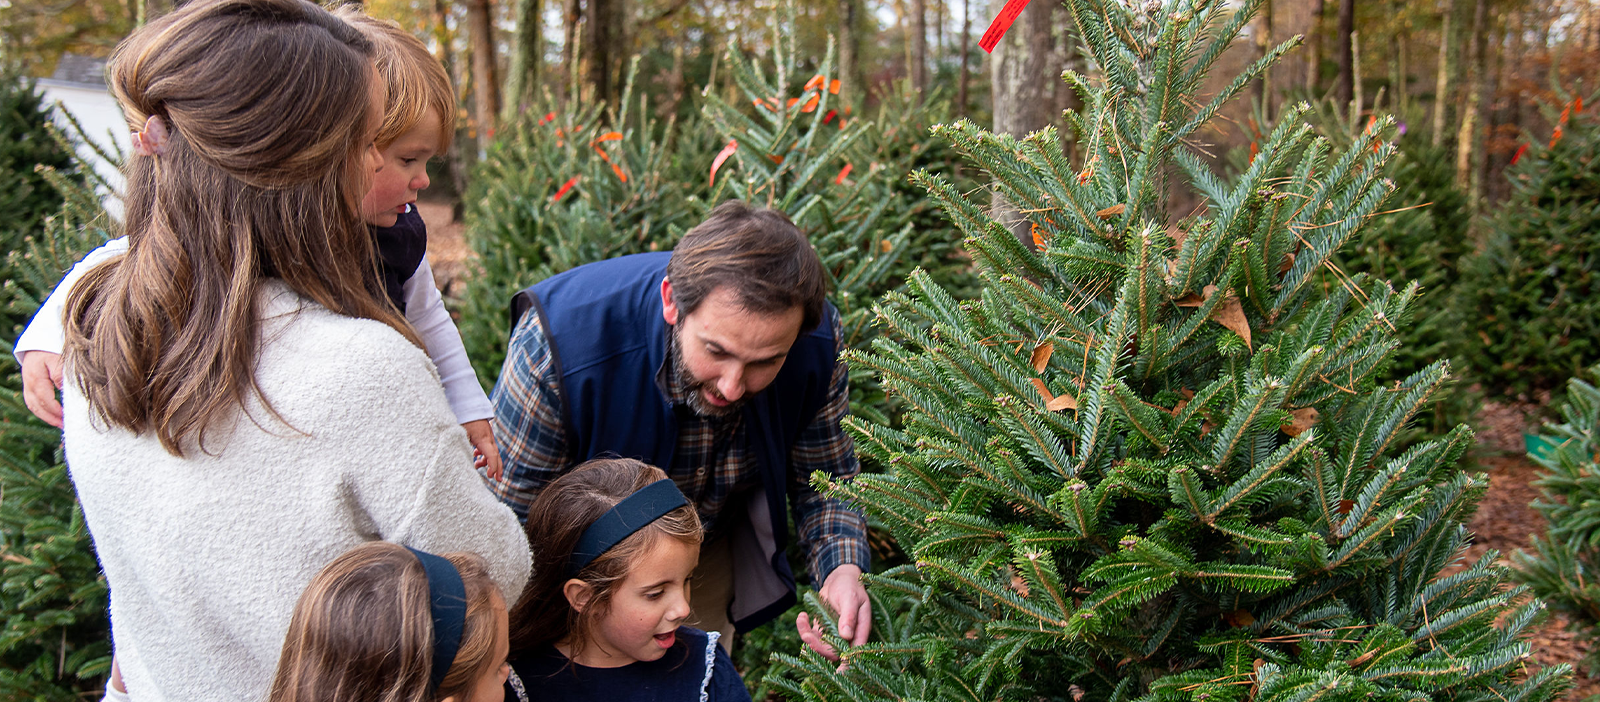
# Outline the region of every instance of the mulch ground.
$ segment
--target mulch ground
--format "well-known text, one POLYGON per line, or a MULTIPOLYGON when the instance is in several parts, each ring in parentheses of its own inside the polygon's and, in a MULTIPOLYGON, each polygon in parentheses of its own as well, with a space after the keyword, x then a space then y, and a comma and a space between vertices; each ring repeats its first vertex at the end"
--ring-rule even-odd
MULTIPOLYGON (((1490 486, 1469 526, 1476 536, 1468 555, 1471 560, 1494 548, 1501 553, 1501 562, 1509 565, 1509 554, 1520 548, 1529 548, 1529 537, 1546 529, 1546 520, 1531 506, 1539 497, 1539 489, 1532 485, 1540 469, 1525 456, 1523 432, 1538 430, 1538 405, 1505 405, 1488 402, 1480 414, 1476 457, 1479 469, 1488 474, 1490 486)), ((1567 616, 1554 613, 1534 634, 1531 641, 1535 660, 1541 665, 1570 664, 1574 667, 1574 686, 1566 698, 1575 702, 1600 693, 1600 679, 1587 676, 1582 660, 1593 650, 1594 642, 1568 630, 1567 616)))
MULTIPOLYGON (((1539 469, 1524 454, 1523 434, 1538 427, 1539 404, 1508 404, 1486 403, 1480 414, 1475 457, 1479 469, 1489 475, 1490 487, 1469 525, 1476 538, 1466 557, 1471 561, 1492 549, 1500 552, 1502 562, 1509 564, 1509 554, 1528 545, 1530 535, 1545 530, 1544 518, 1530 506, 1540 495, 1532 483, 1539 469)), ((450 203, 422 201, 417 206, 429 229, 428 257, 439 285, 448 294, 461 279, 470 250, 463 240, 463 225, 454 219, 450 203)), ((1581 662, 1595 644, 1568 630, 1566 616, 1554 613, 1535 633, 1532 640, 1534 659, 1541 665, 1572 664, 1575 670, 1575 686, 1566 698, 1575 702, 1600 693, 1600 679, 1587 676, 1581 662)))

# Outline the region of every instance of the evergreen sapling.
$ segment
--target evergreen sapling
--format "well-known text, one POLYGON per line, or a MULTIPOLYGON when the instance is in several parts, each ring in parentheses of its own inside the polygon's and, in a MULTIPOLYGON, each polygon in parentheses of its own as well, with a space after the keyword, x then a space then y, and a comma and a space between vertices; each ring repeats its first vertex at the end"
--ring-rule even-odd
POLYGON ((1027 220, 1034 248, 987 215, 987 193, 964 195, 937 173, 915 173, 964 233, 981 278, 981 293, 963 301, 920 272, 876 308, 886 334, 848 360, 871 369, 908 409, 901 428, 852 419, 858 451, 888 471, 822 487, 860 506, 888 526, 913 563, 868 577, 877 641, 843 651, 844 670, 810 652, 782 656, 778 684, 795 700, 1066 700, 1548 700, 1566 685, 1565 666, 1527 672, 1527 628, 1541 611, 1489 556, 1460 565, 1468 518, 1486 482, 1455 467, 1473 439, 1467 426, 1401 451, 1396 440, 1448 378, 1447 362, 1435 361, 1394 384, 1377 382, 1410 319, 1418 285, 1395 291, 1384 281, 1338 275, 1328 264, 1389 197, 1393 185, 1382 176, 1395 148, 1378 138, 1388 123, 1336 150, 1304 122, 1307 105, 1291 106, 1236 183, 1217 178, 1198 150, 1197 131, 1299 38, 1277 46, 1212 97, 1199 92, 1217 59, 1249 23, 1261 0, 1233 9, 1220 0, 1139 3, 1069 0, 1067 10, 1095 69, 1091 76, 1066 72, 1086 108, 1067 117, 1084 161, 1071 163, 1054 128, 1016 139, 961 122, 935 129, 975 163, 1027 220), (1206 204, 1195 216, 1170 222, 1165 196, 1173 188, 1191 188, 1206 204))

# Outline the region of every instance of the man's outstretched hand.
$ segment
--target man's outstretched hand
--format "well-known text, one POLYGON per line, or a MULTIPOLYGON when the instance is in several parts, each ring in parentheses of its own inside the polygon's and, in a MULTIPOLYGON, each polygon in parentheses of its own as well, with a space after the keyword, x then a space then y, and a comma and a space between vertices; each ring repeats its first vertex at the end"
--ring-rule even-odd
MULTIPOLYGON (((864 644, 869 639, 871 624, 871 602, 861 581, 862 572, 859 566, 847 564, 835 568, 828 576, 818 594, 819 599, 836 613, 840 637, 848 641, 852 647, 864 644)), ((839 653, 823 639, 823 623, 813 621, 807 613, 802 612, 797 619, 796 626, 802 640, 815 652, 833 661, 839 660, 839 653)))

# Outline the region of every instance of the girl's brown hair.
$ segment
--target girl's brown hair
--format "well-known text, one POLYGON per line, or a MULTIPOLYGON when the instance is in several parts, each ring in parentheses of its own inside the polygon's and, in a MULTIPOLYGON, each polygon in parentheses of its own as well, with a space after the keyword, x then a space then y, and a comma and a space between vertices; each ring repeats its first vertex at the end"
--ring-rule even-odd
POLYGON ((667 477, 660 469, 633 459, 592 459, 548 484, 529 508, 525 529, 533 551, 533 575, 510 615, 510 644, 513 655, 566 640, 575 656, 584 649, 593 622, 607 613, 613 587, 625 578, 634 559, 651 548, 658 538, 668 537, 697 546, 702 540, 701 521, 691 504, 675 509, 625 539, 580 570, 575 577, 589 585, 593 594, 581 613, 570 607, 563 593, 570 557, 584 531, 614 505, 646 486, 667 477))
POLYGON ((461 701, 472 697, 474 684, 490 666, 505 662, 494 658, 497 631, 498 588, 489 576, 483 559, 470 553, 441 554, 459 570, 467 596, 467 610, 459 651, 438 689, 429 695, 433 645, 430 594, 425 570, 416 556, 402 546, 385 542, 370 542, 350 550, 330 563, 313 579, 296 604, 269 695, 269 702, 336 702, 355 699, 371 702, 430 702, 452 696, 461 701))
POLYGON ((453 140, 457 100, 449 77, 441 63, 416 36, 391 21, 374 18, 365 14, 358 4, 348 4, 334 10, 334 14, 360 30, 374 43, 376 68, 388 91, 383 121, 375 140, 379 149, 384 149, 424 120, 431 108, 439 121, 440 137, 434 148, 438 156, 448 152, 453 140))
POLYGON ((259 393, 254 374, 260 334, 256 297, 263 278, 280 277, 292 290, 338 314, 384 322, 416 344, 417 335, 388 301, 379 282, 373 238, 360 217, 359 202, 371 178, 360 166, 372 130, 368 113, 372 44, 358 31, 307 0, 214 0, 190 3, 134 32, 114 52, 110 69, 112 86, 130 124, 141 129, 150 115, 164 120, 171 134, 161 155, 130 157, 125 166, 127 255, 93 269, 71 293, 67 306, 67 352, 73 374, 99 418, 136 433, 153 432, 167 451, 180 456, 197 444, 204 451, 205 432, 259 393))

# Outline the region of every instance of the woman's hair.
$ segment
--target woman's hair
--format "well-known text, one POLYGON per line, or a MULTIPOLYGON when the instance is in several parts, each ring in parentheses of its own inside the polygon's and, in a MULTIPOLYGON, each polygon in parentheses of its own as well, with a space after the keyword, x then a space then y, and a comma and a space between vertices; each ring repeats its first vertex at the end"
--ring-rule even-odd
POLYGON ((383 121, 375 139, 378 149, 384 149, 423 120, 431 107, 440 123, 440 137, 435 149, 437 154, 442 155, 448 151, 453 141, 457 99, 449 77, 441 63, 416 36, 392 22, 371 17, 362 12, 359 4, 349 4, 334 10, 334 14, 363 32, 374 43, 376 68, 388 91, 383 121))
POLYGON ((525 528, 533 553, 533 574, 520 600, 510 612, 510 643, 513 654, 565 640, 571 645, 574 655, 583 650, 593 623, 606 614, 614 586, 625 578, 633 560, 650 549, 662 536, 697 545, 702 541, 701 522, 692 504, 675 509, 618 543, 573 576, 590 586, 592 595, 581 613, 571 608, 564 595, 569 559, 584 531, 613 506, 642 488, 667 477, 660 469, 633 459, 593 459, 546 485, 529 509, 525 528))
POLYGON ((167 451, 182 457, 191 439, 204 452, 205 432, 259 394, 254 375, 260 337, 256 294, 264 277, 279 277, 295 292, 338 314, 384 322, 420 346, 413 330, 388 300, 379 281, 373 237, 360 217, 359 202, 370 181, 360 158, 368 145, 372 44, 358 31, 307 0, 214 0, 191 3, 137 30, 117 47, 110 65, 111 82, 129 123, 140 129, 152 115, 164 121, 170 133, 164 149, 155 156, 130 156, 125 166, 127 255, 93 269, 68 297, 67 350, 74 376, 99 418, 136 433, 153 432, 167 451))
POLYGON ((500 593, 481 558, 469 553, 441 554, 458 569, 466 592, 467 608, 459 651, 437 691, 428 691, 432 671, 433 633, 430 592, 426 573, 418 557, 402 546, 385 542, 368 542, 345 553, 321 569, 296 604, 270 691, 269 702, 340 702, 347 699, 374 702, 430 702, 452 696, 459 700, 471 698, 474 684, 490 666, 504 662, 494 660, 498 622, 494 595, 500 593))

